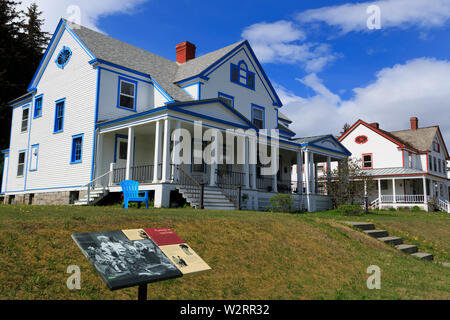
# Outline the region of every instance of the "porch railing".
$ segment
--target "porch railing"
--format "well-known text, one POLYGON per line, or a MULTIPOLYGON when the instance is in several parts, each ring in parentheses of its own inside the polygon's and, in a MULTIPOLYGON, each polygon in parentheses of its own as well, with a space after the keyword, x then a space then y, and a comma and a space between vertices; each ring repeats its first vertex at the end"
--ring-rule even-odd
POLYGON ((240 211, 241 203, 241 191, 242 187, 245 183, 245 173, 237 172, 232 172, 216 170, 217 180, 217 187, 219 187, 223 193, 234 205, 240 211))
MULTIPOLYGON (((136 166, 130 167, 130 179, 140 182, 149 182, 153 181, 154 173, 154 165, 142 165, 140 166, 136 166)), ((113 177, 112 181, 114 184, 118 184, 122 181, 126 179, 126 168, 115 168, 113 171, 113 177)))
POLYGON ((261 176, 256 178, 256 185, 257 189, 262 190, 268 191, 272 191, 273 185, 273 177, 269 176, 261 176))
POLYGON ((381 202, 384 203, 424 203, 424 195, 382 195, 381 198, 381 202))
POLYGON ((173 166, 173 171, 177 173, 174 176, 174 182, 180 185, 189 195, 189 196, 193 201, 192 205, 198 205, 203 210, 203 200, 204 186, 199 183, 188 174, 179 166, 173 166))

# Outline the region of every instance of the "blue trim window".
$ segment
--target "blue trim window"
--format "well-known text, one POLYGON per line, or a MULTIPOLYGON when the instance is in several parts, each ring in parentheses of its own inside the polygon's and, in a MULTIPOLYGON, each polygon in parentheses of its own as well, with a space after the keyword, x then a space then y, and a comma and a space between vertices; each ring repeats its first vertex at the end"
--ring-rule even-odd
POLYGON ((263 107, 252 104, 252 122, 255 127, 259 129, 263 129, 265 126, 265 108, 263 107))
POLYGON ((25 161, 25 156, 26 152, 24 149, 23 151, 19 151, 18 160, 17 175, 18 177, 22 177, 24 175, 25 161))
POLYGON ((71 160, 71 164, 77 163, 81 163, 82 161, 82 154, 83 138, 83 134, 79 134, 72 137, 72 141, 71 160))
POLYGON ((253 90, 255 89, 255 73, 252 72, 248 70, 248 67, 245 61, 241 60, 238 64, 239 65, 231 64, 230 79, 231 82, 235 83, 253 90))
POLYGON ((223 98, 230 107, 234 107, 234 97, 221 92, 218 92, 218 97, 223 98))
POLYGON ((30 171, 37 171, 38 165, 39 143, 31 146, 30 166, 29 172, 30 171))
POLYGON ((29 106, 22 108, 22 114, 21 131, 23 133, 28 131, 29 113, 30 109, 29 106))
POLYGON ((63 130, 64 123, 65 99, 60 100, 56 101, 55 115, 54 132, 55 133, 62 132, 63 130))
POLYGON ((119 77, 118 96, 118 108, 122 108, 127 110, 136 111, 137 84, 137 81, 126 79, 122 77, 119 77))
POLYGON ((38 95, 40 96, 35 97, 34 108, 34 114, 33 118, 37 118, 42 116, 42 109, 43 99, 43 95, 38 95))
POLYGON ((64 69, 64 68, 68 63, 72 55, 72 52, 70 48, 65 46, 64 46, 59 53, 55 61, 56 64, 59 68, 64 69))

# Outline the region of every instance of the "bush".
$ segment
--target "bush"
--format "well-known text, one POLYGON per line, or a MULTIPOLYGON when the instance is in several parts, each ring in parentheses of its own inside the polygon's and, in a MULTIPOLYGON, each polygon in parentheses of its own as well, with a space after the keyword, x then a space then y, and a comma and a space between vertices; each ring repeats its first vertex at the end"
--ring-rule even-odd
POLYGON ((356 204, 344 204, 346 205, 341 205, 337 208, 337 212, 347 216, 358 216, 363 215, 364 211, 360 205, 356 204))
POLYGON ((269 211, 274 212, 289 212, 287 213, 295 212, 296 210, 293 199, 290 194, 276 194, 276 195, 269 199, 271 204, 269 208, 269 211))
POLYGON ((411 211, 416 212, 420 212, 424 210, 422 209, 418 206, 413 206, 411 209, 411 211))
POLYGON ((392 207, 391 207, 387 210, 390 211, 397 211, 396 208, 392 207))

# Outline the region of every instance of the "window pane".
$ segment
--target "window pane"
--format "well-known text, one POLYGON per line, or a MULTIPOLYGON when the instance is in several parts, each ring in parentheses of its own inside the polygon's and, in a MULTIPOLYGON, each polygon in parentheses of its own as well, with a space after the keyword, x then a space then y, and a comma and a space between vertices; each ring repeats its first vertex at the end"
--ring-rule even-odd
POLYGON ((22 132, 27 131, 28 127, 28 123, 29 109, 27 108, 25 109, 23 109, 22 119, 21 130, 22 132))
POLYGON ((134 96, 135 93, 134 84, 122 81, 121 84, 121 93, 124 94, 135 97, 134 96))
POLYGON ((247 81, 247 85, 248 87, 253 89, 254 87, 254 75, 249 73, 248 76, 247 81))
POLYGON ((127 158, 127 142, 121 141, 119 145, 119 159, 122 160, 126 160, 127 158))
POLYGON ((261 129, 263 128, 263 122, 262 120, 254 119, 253 120, 253 124, 256 128, 261 129))
POLYGON ((234 82, 238 82, 239 75, 238 73, 238 69, 234 66, 232 66, 231 72, 232 76, 231 74, 231 80, 234 82))
POLYGON ((254 118, 259 119, 257 120, 262 120, 263 116, 263 114, 262 110, 254 108, 256 109, 252 110, 254 111, 253 114, 254 118))
POLYGON ((129 97, 121 95, 120 98, 120 106, 126 108, 130 109, 134 109, 134 98, 129 97))

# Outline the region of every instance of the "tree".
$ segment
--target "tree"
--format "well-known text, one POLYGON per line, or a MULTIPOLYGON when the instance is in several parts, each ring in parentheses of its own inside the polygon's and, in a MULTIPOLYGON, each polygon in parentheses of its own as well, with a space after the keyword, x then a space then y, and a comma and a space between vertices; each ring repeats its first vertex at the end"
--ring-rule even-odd
POLYGON ((328 190, 333 200, 334 206, 337 207, 344 204, 364 204, 365 194, 368 194, 375 189, 375 184, 373 179, 366 171, 361 168, 361 161, 357 161, 353 159, 347 159, 339 162, 338 168, 333 170, 331 174, 332 178, 328 190))
POLYGON ((44 20, 40 18, 42 11, 39 11, 36 3, 32 3, 27 9, 25 13, 26 21, 23 25, 24 32, 25 44, 29 47, 31 51, 35 51, 38 56, 41 56, 47 45, 50 38, 48 32, 42 31, 42 25, 44 24, 44 20))
POLYGON ((345 123, 341 132, 340 131, 340 135, 342 135, 349 130, 351 126, 349 125, 351 124, 345 123))

